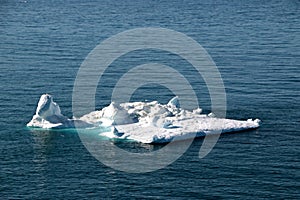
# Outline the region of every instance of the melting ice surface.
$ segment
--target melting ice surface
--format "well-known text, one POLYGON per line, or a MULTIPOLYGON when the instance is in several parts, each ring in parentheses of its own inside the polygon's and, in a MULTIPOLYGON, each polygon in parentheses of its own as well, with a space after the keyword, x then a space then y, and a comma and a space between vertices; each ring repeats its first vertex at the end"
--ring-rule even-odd
POLYGON ((195 136, 203 136, 222 132, 223 133, 233 132, 257 128, 259 127, 259 119, 254 120, 250 119, 246 121, 218 118, 213 117, 213 115, 201 114, 201 108, 190 111, 180 108, 179 101, 177 97, 172 98, 167 105, 160 104, 156 101, 150 102, 137 102, 123 103, 118 105, 113 102, 108 106, 98 111, 94 111, 77 119, 70 119, 62 115, 58 104, 54 102, 52 96, 48 94, 44 94, 40 98, 35 114, 32 119, 27 125, 29 127, 35 127, 48 129, 61 128, 75 128, 75 123, 77 128, 107 127, 103 130, 109 131, 99 133, 99 134, 110 138, 129 139, 145 143, 162 143, 169 142, 176 137, 176 140, 190 138, 195 136))

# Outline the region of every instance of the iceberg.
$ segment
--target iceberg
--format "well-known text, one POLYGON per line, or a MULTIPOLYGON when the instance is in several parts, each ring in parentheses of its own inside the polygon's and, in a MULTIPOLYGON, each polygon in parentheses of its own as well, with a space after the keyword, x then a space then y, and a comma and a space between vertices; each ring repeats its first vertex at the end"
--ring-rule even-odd
POLYGON ((55 102, 53 100, 52 96, 48 94, 43 94, 40 98, 35 114, 32 119, 27 125, 29 127, 41 128, 48 129, 59 129, 72 128, 81 127, 84 128, 93 127, 93 124, 80 120, 73 119, 69 119, 65 116, 61 114, 61 111, 59 105, 55 102), (76 127, 75 127, 75 123, 76 123, 76 127))
POLYGON ((202 108, 197 108, 191 111, 180 108, 179 98, 177 96, 173 98, 166 104, 161 104, 156 101, 148 102, 130 102, 118 104, 114 102, 100 110, 94 111, 83 116, 78 119, 70 119, 62 115, 58 104, 54 102, 52 96, 48 94, 43 94, 40 99, 35 114, 32 119, 27 125, 29 127, 35 127, 48 129, 57 128, 79 128, 106 127, 98 134, 109 138, 126 139, 133 140, 144 143, 166 143, 171 141, 176 138, 176 140, 182 140, 196 137, 214 134, 236 132, 251 129, 257 129, 260 125, 260 119, 249 119, 245 121, 221 118, 217 118, 213 113, 208 114, 202 114, 202 108))

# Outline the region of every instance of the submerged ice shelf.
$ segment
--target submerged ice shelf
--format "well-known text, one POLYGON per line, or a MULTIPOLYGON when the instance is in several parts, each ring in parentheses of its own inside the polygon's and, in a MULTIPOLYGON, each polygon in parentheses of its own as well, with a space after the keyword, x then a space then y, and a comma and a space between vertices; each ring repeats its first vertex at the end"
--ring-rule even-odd
POLYGON ((203 136, 211 134, 233 132, 258 128, 260 121, 259 119, 249 119, 245 121, 219 118, 212 117, 212 115, 201 114, 201 108, 190 111, 180 108, 179 101, 177 97, 172 98, 168 104, 161 104, 156 101, 150 102, 137 102, 123 103, 119 105, 113 102, 108 106, 98 111, 94 111, 83 116, 78 119, 70 119, 62 115, 58 104, 54 102, 52 96, 48 94, 44 94, 40 98, 35 114, 32 119, 27 125, 29 127, 35 127, 49 129, 60 128, 88 128, 105 127, 106 132, 100 132, 99 134, 110 138, 129 139, 145 143, 162 143, 169 142, 175 138, 178 140, 183 139, 187 139, 195 136, 203 136))

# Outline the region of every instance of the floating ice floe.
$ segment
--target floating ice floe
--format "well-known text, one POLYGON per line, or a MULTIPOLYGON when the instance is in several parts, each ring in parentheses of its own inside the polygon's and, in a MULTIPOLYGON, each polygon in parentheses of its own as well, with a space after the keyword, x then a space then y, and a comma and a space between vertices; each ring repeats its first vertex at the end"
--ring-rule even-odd
POLYGON ((98 134, 111 138, 129 139, 145 143, 162 143, 169 142, 176 138, 176 140, 186 139, 196 137, 219 133, 235 132, 250 129, 254 129, 259 127, 260 119, 249 119, 246 121, 218 118, 211 114, 201 114, 201 108, 190 111, 180 108, 179 100, 176 96, 170 100, 168 104, 161 104, 156 101, 150 102, 135 102, 123 103, 119 105, 113 102, 108 106, 98 111, 94 111, 77 119, 69 119, 61 114, 58 104, 54 102, 50 95, 44 93, 41 97, 37 107, 36 112, 32 120, 26 125, 30 127, 36 127, 48 129, 55 128, 76 128, 87 128, 103 126, 107 128, 100 130, 110 130, 107 132, 102 132, 98 134))

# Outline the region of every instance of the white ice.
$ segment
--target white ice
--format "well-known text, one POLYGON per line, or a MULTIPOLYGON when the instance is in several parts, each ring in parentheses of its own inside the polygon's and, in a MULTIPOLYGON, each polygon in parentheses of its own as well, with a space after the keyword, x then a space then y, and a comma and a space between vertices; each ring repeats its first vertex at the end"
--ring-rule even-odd
POLYGON ((36 107, 36 112, 32 119, 27 125, 29 127, 35 127, 47 129, 60 128, 58 129, 71 128, 75 128, 75 124, 74 124, 76 121, 76 127, 82 127, 84 128, 91 127, 94 125, 87 122, 79 120, 69 119, 65 116, 61 114, 61 111, 59 105, 55 102, 53 100, 52 96, 48 94, 43 94, 40 98, 37 108, 36 107))
POLYGON ((76 121, 76 127, 85 128, 104 126, 108 128, 102 130, 111 130, 108 132, 103 132, 99 134, 110 138, 129 139, 145 143, 160 143, 169 142, 175 138, 177 140, 191 138, 196 132, 196 136, 203 136, 222 132, 223 133, 233 132, 257 128, 259 127, 260 119, 249 119, 246 121, 227 119, 217 118, 212 114, 201 114, 201 108, 190 111, 180 108, 179 100, 177 96, 170 100, 168 104, 161 104, 156 101, 150 102, 135 102, 125 103, 118 105, 113 102, 108 106, 99 111, 95 111, 85 115, 78 119, 69 119, 61 114, 58 104, 54 102, 50 95, 46 94, 41 96, 36 112, 32 120, 26 125, 30 127, 49 128, 74 128, 74 121, 76 121))

